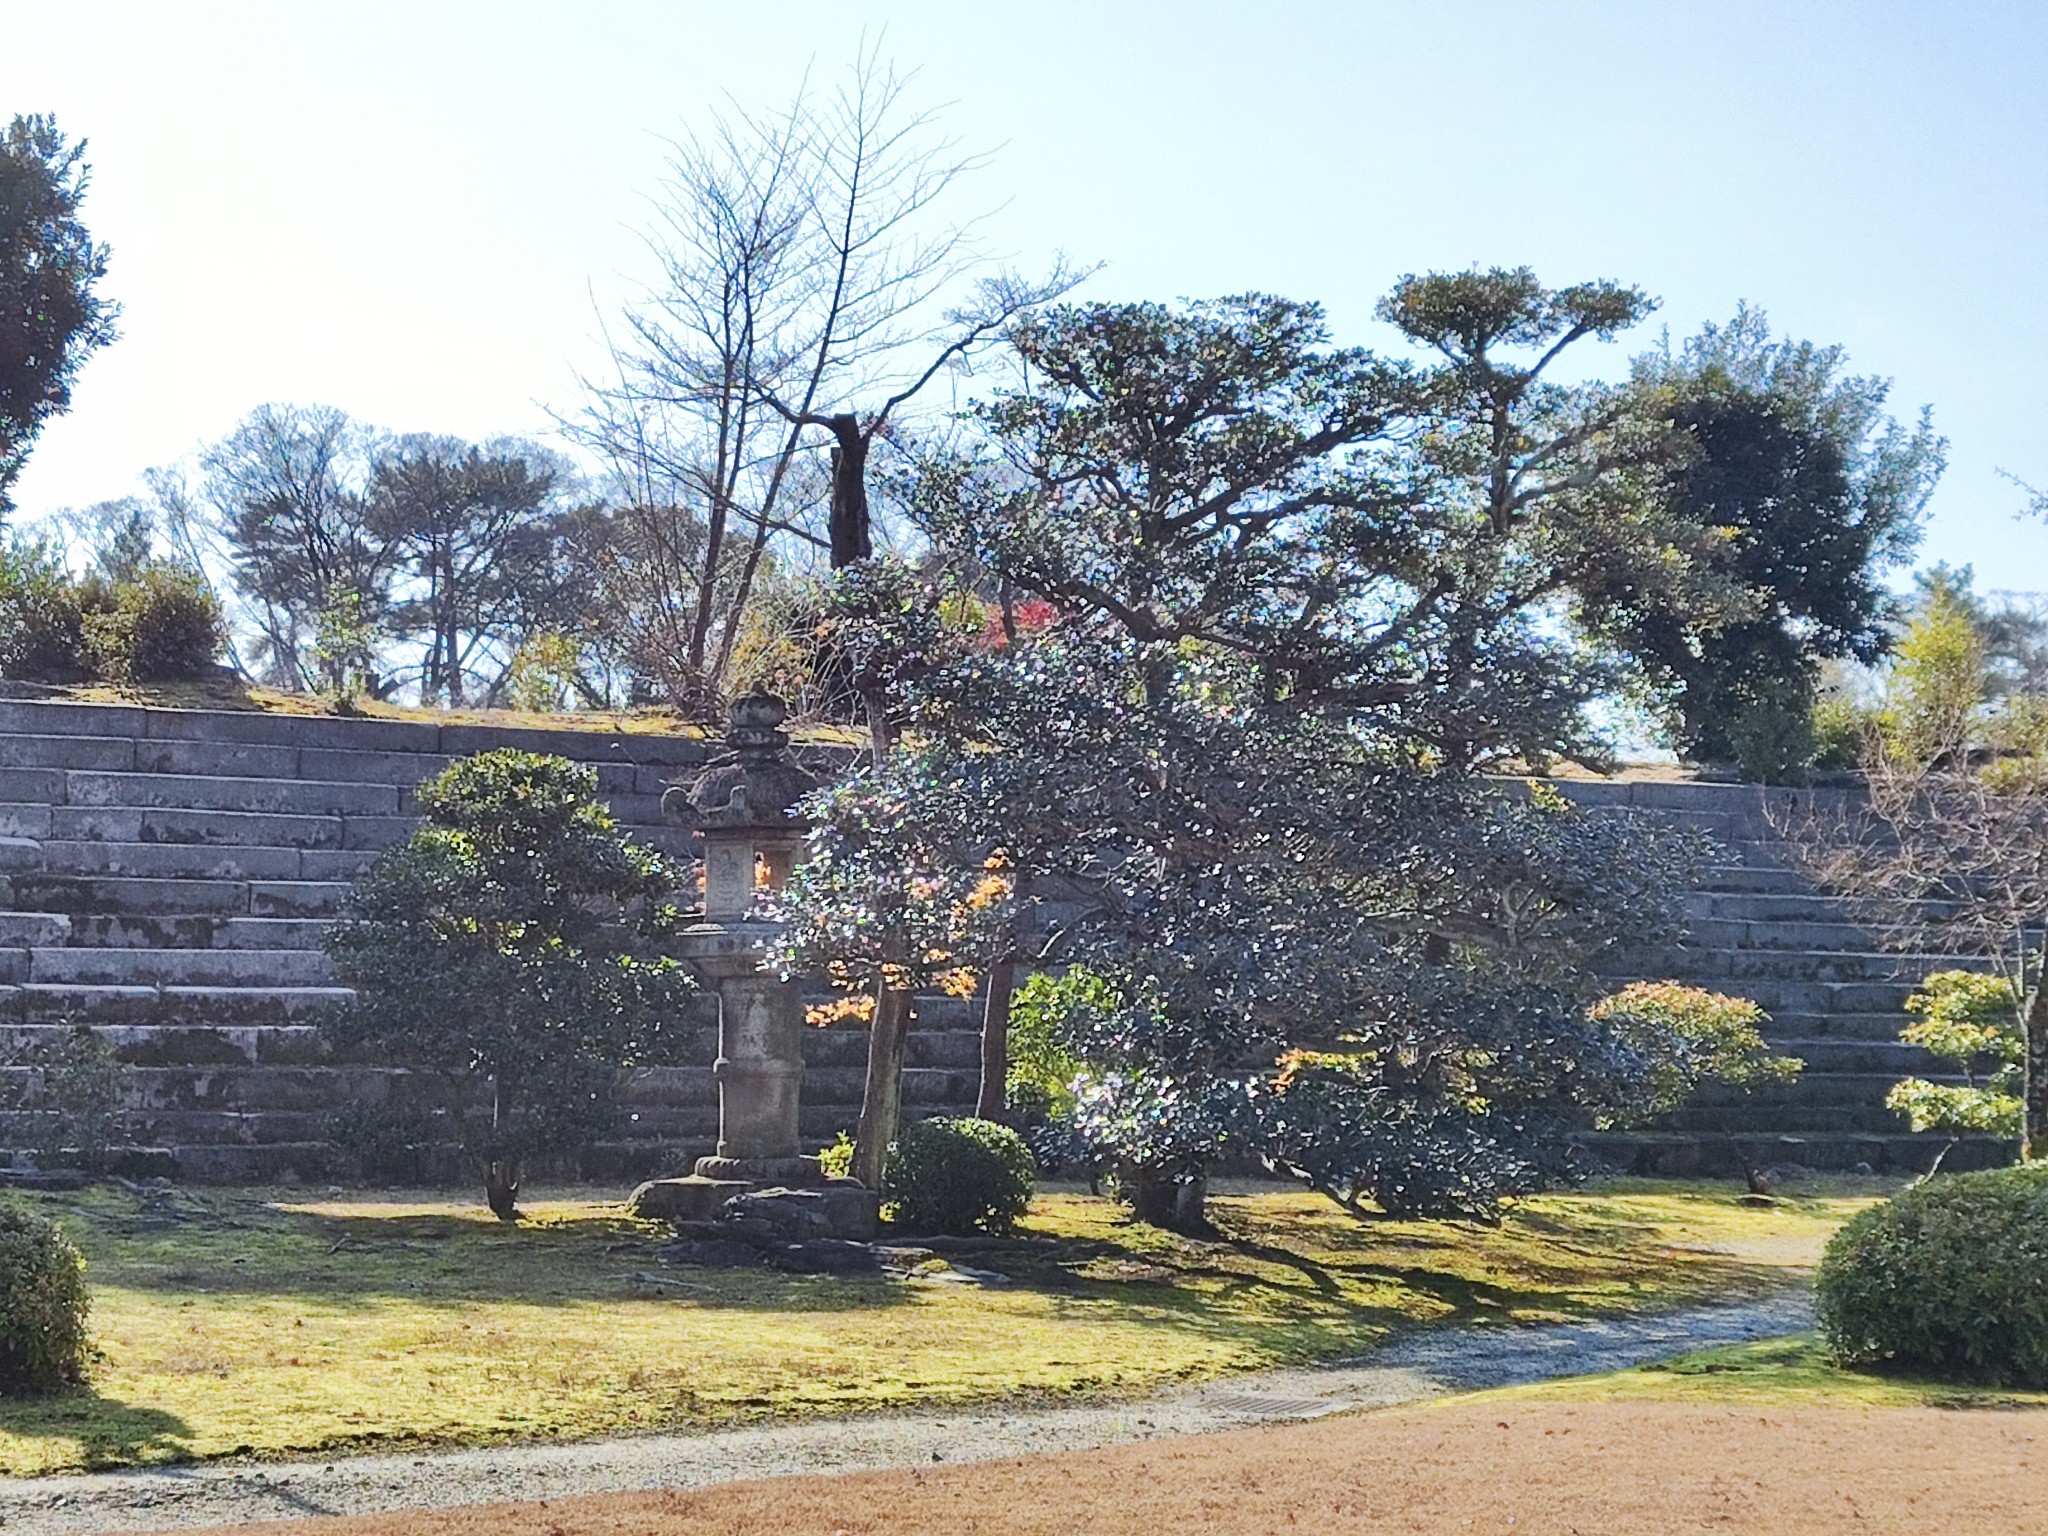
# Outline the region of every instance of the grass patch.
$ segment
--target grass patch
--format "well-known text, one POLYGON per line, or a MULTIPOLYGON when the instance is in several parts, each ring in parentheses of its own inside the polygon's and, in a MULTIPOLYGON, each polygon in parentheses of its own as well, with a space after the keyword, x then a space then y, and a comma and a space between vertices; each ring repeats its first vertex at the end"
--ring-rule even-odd
POLYGON ((593 1435, 805 1414, 1138 1390, 1172 1380, 1357 1353, 1410 1326, 1585 1318, 1730 1299, 1790 1284, 1814 1263, 1829 1233, 1878 1189, 1843 1185, 1759 1210, 1743 1206, 1729 1186, 1619 1183, 1521 1202, 1497 1227, 1448 1222, 1358 1222, 1306 1192, 1241 1189, 1213 1200, 1220 1239, 1194 1243, 1126 1219, 1118 1206, 1074 1190, 1042 1193, 1016 1239, 980 1245, 960 1261, 1007 1274, 1012 1283, 990 1288, 665 1267, 656 1255, 666 1231, 628 1219, 618 1204, 581 1191, 534 1201, 521 1227, 502 1227, 466 1197, 408 1193, 320 1199, 303 1191, 189 1190, 144 1197, 113 1188, 21 1197, 61 1220, 89 1259, 101 1360, 90 1394, 41 1403, 0 1403, 0 1472, 593 1435))
MULTIPOLYGON (((708 726, 666 708, 642 707, 612 711, 531 711, 410 705, 360 698, 346 712, 354 718, 644 735, 684 736, 705 740, 722 734, 723 724, 708 726)), ((334 718, 341 713, 330 699, 314 694, 286 692, 230 679, 216 681, 150 684, 91 683, 44 690, 35 696, 56 701, 334 718)), ((861 731, 827 724, 806 724, 792 728, 800 740, 815 745, 857 745, 867 739, 861 731)))
POLYGON ((1981 1408, 2048 1407, 2048 1393, 1974 1387, 1910 1376, 1845 1369, 1833 1364, 1819 1338, 1810 1333, 1700 1351, 1627 1371, 1505 1389, 1485 1395, 1505 1399, 1576 1403, 1624 1400, 1776 1406, 1897 1408, 1902 1407, 1981 1408))

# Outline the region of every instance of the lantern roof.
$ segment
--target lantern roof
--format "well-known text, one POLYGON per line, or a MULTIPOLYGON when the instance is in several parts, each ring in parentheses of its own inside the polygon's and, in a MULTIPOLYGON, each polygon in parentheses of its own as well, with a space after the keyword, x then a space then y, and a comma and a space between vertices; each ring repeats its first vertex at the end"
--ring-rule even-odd
POLYGON ((687 821, 698 831, 793 830, 795 804, 818 786, 816 778, 789 758, 790 735, 781 727, 789 712, 784 700, 757 688, 732 702, 725 752, 708 763, 693 781, 671 787, 663 796, 663 813, 687 821))

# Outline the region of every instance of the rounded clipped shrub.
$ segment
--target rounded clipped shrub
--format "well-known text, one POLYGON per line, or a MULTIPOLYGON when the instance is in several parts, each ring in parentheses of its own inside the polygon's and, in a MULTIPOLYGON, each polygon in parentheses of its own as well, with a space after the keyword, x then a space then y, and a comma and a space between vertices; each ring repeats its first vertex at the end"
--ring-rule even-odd
POLYGON ((89 1298, 83 1277, 84 1260, 56 1223, 22 1209, 0 1206, 0 1395, 21 1397, 53 1394, 84 1382, 89 1352, 87 1325, 89 1298))
POLYGON ((941 1234, 1006 1233, 1029 1208, 1036 1163, 1023 1137, 1008 1127, 981 1119, 940 1117, 916 1122, 905 1128, 892 1149, 883 1177, 881 1199, 895 1207, 895 1221, 910 1229, 941 1234))
POLYGON ((84 625, 88 652, 98 675, 116 682, 161 682, 193 680, 203 676, 216 662, 225 635, 220 606, 199 571, 164 561, 144 566, 134 577, 90 592, 84 625))
POLYGON ((1952 1380, 2027 1387, 2048 1387, 2048 1167, 2029 1166, 1942 1177, 1910 1188, 1891 1201, 1856 1215, 1830 1242, 1817 1279, 1818 1323, 1833 1353, 1845 1364, 1889 1368, 1952 1380))

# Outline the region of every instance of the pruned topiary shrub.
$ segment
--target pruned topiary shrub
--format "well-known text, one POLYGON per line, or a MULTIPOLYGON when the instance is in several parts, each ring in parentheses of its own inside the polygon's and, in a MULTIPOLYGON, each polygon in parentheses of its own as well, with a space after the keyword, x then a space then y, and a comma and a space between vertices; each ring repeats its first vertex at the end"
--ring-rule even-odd
POLYGON ((1831 1350, 1844 1364, 1895 1369, 1957 1381, 2048 1388, 2048 1166, 2027 1166, 1942 1177, 1913 1186, 1891 1201, 1856 1215, 1830 1242, 1817 1281, 1819 1324, 1831 1350))
POLYGON ((83 1278, 84 1260, 56 1223, 18 1207, 0 1206, 0 1396, 21 1397, 50 1395, 83 1383, 89 1357, 87 1322, 90 1300, 83 1278))
POLYGON ((152 562, 141 567, 132 578, 112 583, 88 582, 82 586, 87 609, 83 622, 87 654, 97 675, 111 681, 129 683, 185 681, 201 678, 217 661, 226 634, 219 604, 200 571, 171 562, 152 562))
POLYGON ((883 1203, 895 1206, 895 1221, 915 1231, 961 1235, 977 1231, 1003 1235, 1028 1211, 1036 1167, 1030 1148, 1016 1131, 989 1120, 939 1117, 916 1122, 905 1128, 892 1149, 880 1190, 883 1203))

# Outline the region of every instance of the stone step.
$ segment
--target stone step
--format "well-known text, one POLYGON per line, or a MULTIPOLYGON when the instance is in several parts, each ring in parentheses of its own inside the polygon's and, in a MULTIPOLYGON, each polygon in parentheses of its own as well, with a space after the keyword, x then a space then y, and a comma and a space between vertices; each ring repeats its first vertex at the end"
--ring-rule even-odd
POLYGON ((350 750, 457 757, 500 746, 558 754, 585 761, 678 769, 699 765, 718 746, 699 733, 638 731, 445 722, 432 719, 400 720, 241 711, 150 708, 49 701, 0 701, 0 734, 116 737, 149 742, 195 742, 278 746, 311 750, 350 750))
MULTIPOLYGON (((120 1059, 136 1066, 217 1068, 235 1066, 320 1066, 330 1058, 317 1026, 304 1024, 239 1026, 138 1023, 95 1025, 96 1031, 113 1046, 120 1059)), ((0 1026, 0 1056, 37 1048, 66 1026, 55 1024, 16 1024, 0 1026)))
MULTIPOLYGON (((1712 1083, 1703 1086, 1687 1107, 1705 1110, 1738 1109, 1785 1109, 1785 1119, 1798 1121, 1811 1109, 1821 1107, 1880 1106, 1900 1075, 1889 1072, 1814 1071, 1810 1069, 1788 1082, 1764 1085, 1748 1091, 1712 1083)), ((1964 1080, 1942 1065, 1941 1069, 1920 1074, 1940 1083, 1962 1086, 1964 1080)))
POLYGON ((332 974, 327 955, 318 949, 188 948, 130 948, 95 946, 28 949, 30 982, 51 984, 185 986, 231 988, 251 987, 319 987, 329 984, 332 974))
POLYGON ((0 836, 0 876, 37 873, 44 869, 46 857, 43 843, 39 840, 24 837, 0 836))
POLYGON ((221 847, 173 843, 53 840, 42 844, 45 871, 52 875, 115 875, 147 878, 260 879, 299 880, 304 850, 286 847, 221 847))
POLYGON ((1629 969, 1663 968, 1672 979, 1712 981, 1718 989, 1740 992, 1747 983, 1758 980, 1821 981, 1916 981, 1932 971, 1956 967, 1959 963, 1955 956, 1783 948, 1726 949, 1680 948, 1637 959, 1629 969))
POLYGON ((210 914, 300 918, 331 916, 341 911, 352 889, 346 882, 313 880, 234 880, 163 877, 67 876, 17 876, 9 881, 12 906, 19 910, 93 914, 210 914))
POLYGON ((1721 864, 1708 867, 1701 873, 1700 890, 1712 894, 1769 894, 1798 895, 1807 892, 1807 882, 1801 874, 1793 869, 1721 864))
POLYGON ((1803 1105, 1791 1116, 1782 1108, 1765 1104, 1724 1108, 1686 1107, 1660 1118, 1657 1125, 1670 1131, 1714 1135, 1730 1132, 1737 1134, 1796 1134, 1882 1133, 1904 1129, 1904 1119, 1885 1108, 1880 1099, 1860 1104, 1803 1105))
MULTIPOLYGON (((1754 1166, 1799 1166, 1819 1171, 1844 1172, 1865 1167, 1882 1174, 1923 1173, 1949 1140, 1938 1134, 1893 1133, 1775 1133, 1740 1137, 1739 1144, 1754 1166)), ((1647 1177, 1727 1177, 1741 1172, 1735 1152, 1721 1136, 1668 1132, 1611 1133, 1586 1139, 1589 1149, 1619 1171, 1647 1177)), ((1984 1138, 1967 1138, 1947 1154, 1942 1166, 1958 1171, 2003 1165, 2013 1160, 2012 1144, 1984 1138)))
POLYGON ((1901 1009, 1862 1012, 1844 1011, 1819 1013, 1788 1008, 1772 1011, 1763 1033, 1775 1044, 1786 1040, 1896 1041, 1898 1034, 1913 1018, 1901 1009))
POLYGON ((1772 1043, 1775 1050, 1804 1060, 1808 1074, 1868 1074, 1881 1078, 1887 1085, 1905 1076, 1925 1077, 1949 1070, 1947 1065, 1918 1047, 1907 1045, 1896 1039, 1870 1039, 1811 1037, 1775 1038, 1772 1043))
POLYGON ((133 771, 135 764, 135 743, 132 738, 117 736, 26 734, 0 734, 0 759, 10 768, 43 768, 133 771))
POLYGON ((73 806, 180 808, 307 815, 393 815, 401 809, 400 791, 392 785, 252 777, 71 771, 64 774, 62 803, 73 806))
POLYGON ((59 1024, 194 1026, 232 1028, 316 1022, 320 1011, 352 1002, 353 992, 333 986, 232 986, 30 982, 0 987, 0 1024, 52 1025, 59 1024))

